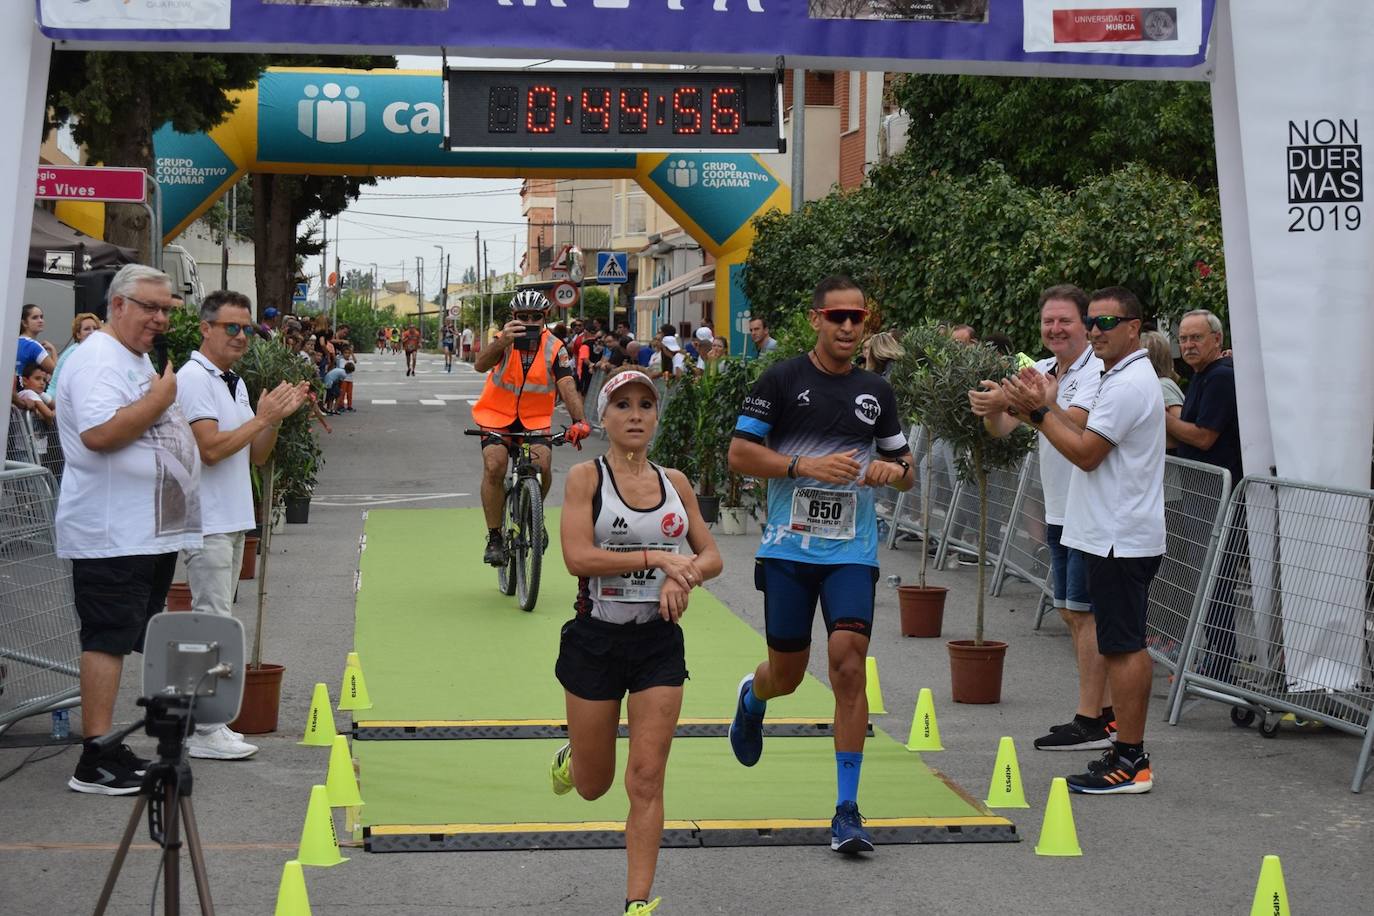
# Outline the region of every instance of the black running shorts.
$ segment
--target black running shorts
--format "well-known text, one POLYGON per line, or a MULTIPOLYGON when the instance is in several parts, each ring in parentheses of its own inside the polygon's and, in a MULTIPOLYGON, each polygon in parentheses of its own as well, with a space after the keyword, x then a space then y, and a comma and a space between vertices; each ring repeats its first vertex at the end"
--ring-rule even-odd
POLYGON ((72 564, 72 580, 75 605, 80 623, 80 642, 82 650, 121 656, 142 651, 148 618, 162 611, 175 570, 177 553, 90 559, 73 559, 72 564))
POLYGON ((580 698, 593 701, 620 700, 625 694, 659 686, 681 687, 687 678, 683 633, 680 626, 658 618, 642 624, 613 624, 584 615, 573 618, 563 626, 555 672, 559 681, 567 691, 580 698))

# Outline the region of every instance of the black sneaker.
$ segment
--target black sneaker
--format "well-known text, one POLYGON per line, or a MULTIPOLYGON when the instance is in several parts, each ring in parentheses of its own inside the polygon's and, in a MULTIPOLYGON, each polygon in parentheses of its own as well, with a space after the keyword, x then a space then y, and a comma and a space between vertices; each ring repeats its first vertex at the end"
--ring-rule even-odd
POLYGON ((507 564, 508 558, 503 539, 500 533, 489 533, 484 555, 483 562, 491 566, 499 568, 507 564))
POLYGON ((1153 785, 1151 764, 1148 753, 1144 753, 1132 764, 1121 759, 1116 748, 1104 752, 1100 759, 1089 763, 1087 773, 1067 777, 1068 788, 1075 793, 1104 795, 1111 794, 1142 794, 1150 791, 1153 785))
POLYGON ((1093 720, 1091 725, 1084 724, 1081 718, 1076 716, 1073 720, 1065 724, 1051 727, 1049 734, 1035 740, 1034 745, 1035 749, 1049 751, 1076 751, 1112 748, 1112 740, 1105 726, 1098 720, 1093 720))
POLYGON ((979 558, 975 555, 970 555, 962 553, 957 553, 957 565, 961 567, 975 567, 979 565, 979 558))
POLYGON ((125 766, 140 776, 144 775, 147 769, 153 761, 139 756, 126 744, 122 744, 111 753, 125 766))
POLYGON ((80 793, 114 796, 138 794, 143 778, 124 762, 119 751, 115 750, 102 754, 91 745, 85 745, 74 772, 68 783, 69 788, 80 793))

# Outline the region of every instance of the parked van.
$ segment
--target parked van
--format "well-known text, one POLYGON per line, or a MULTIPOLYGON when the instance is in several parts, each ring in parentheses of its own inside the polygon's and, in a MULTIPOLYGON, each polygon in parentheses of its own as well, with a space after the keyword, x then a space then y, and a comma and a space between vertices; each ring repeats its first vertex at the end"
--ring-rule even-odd
MULTIPOLYGON (((28 277, 25 282, 24 302, 39 305, 43 310, 49 337, 53 343, 60 346, 56 337, 66 334, 77 311, 103 311, 91 300, 79 306, 75 278, 28 277)), ((174 291, 183 297, 188 310, 198 310, 205 293, 198 274, 196 262, 182 245, 166 245, 163 252, 163 269, 172 280, 174 291)))

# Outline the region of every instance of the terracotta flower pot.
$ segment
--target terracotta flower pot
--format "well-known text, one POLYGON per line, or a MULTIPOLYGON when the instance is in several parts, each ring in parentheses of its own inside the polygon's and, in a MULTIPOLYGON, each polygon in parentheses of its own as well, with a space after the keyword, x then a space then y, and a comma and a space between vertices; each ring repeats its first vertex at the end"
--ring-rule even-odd
POLYGON ((284 673, 284 665, 264 664, 258 667, 250 666, 245 667, 245 681, 243 699, 237 718, 229 724, 231 728, 245 734, 263 734, 275 731, 277 727, 282 677, 284 673))
POLYGON ((974 704, 992 704, 1000 702, 1001 694, 1003 663, 1008 643, 985 639, 982 646, 975 646, 973 640, 952 640, 947 643, 950 659, 952 695, 955 702, 974 704))
POLYGON ((241 568, 239 576, 239 580, 250 580, 254 578, 256 573, 256 561, 259 549, 260 538, 249 534, 245 539, 241 568))
POLYGON ((189 584, 185 582, 173 582, 169 588, 165 603, 167 611, 190 611, 192 607, 192 595, 189 584))
POLYGON ((941 636, 944 608, 948 589, 940 586, 912 586, 897 587, 901 626, 901 632, 904 637, 934 638, 941 636))

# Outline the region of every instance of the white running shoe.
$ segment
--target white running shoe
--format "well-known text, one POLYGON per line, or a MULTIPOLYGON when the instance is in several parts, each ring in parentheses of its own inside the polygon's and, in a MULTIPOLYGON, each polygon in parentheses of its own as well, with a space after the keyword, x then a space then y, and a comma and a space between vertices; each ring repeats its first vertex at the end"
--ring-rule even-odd
POLYGON ((258 746, 247 743, 224 725, 217 725, 203 731, 198 727, 186 742, 188 757, 207 759, 236 760, 251 757, 259 751, 258 746))

